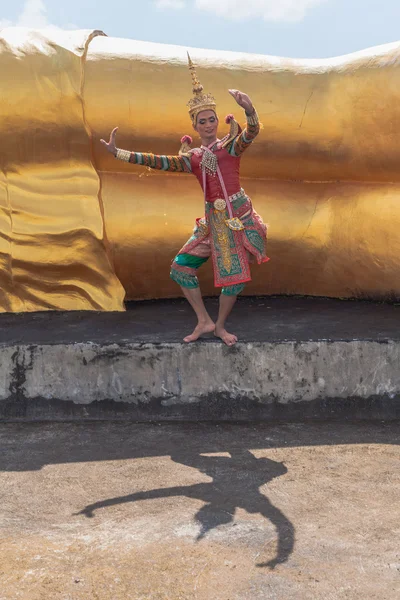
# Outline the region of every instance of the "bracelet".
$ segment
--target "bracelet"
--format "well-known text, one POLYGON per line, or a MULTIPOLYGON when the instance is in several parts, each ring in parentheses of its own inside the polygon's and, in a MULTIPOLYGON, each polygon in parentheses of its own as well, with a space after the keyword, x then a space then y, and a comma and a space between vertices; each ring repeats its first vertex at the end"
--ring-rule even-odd
POLYGON ((247 115, 246 113, 246 120, 249 125, 251 125, 255 126, 259 124, 259 120, 258 115, 256 110, 254 108, 254 111, 252 115, 247 115))
POLYGON ((117 154, 116 152, 115 158, 126 162, 130 162, 131 152, 126 150, 121 149, 117 149, 117 154))

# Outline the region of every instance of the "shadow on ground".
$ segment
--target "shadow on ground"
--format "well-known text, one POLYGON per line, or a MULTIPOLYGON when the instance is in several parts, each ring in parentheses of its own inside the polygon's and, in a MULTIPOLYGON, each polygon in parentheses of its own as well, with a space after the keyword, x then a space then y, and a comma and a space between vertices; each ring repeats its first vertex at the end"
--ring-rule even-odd
POLYGON ((258 513, 273 524, 277 532, 278 541, 276 558, 266 563, 261 563, 257 566, 273 568, 278 564, 287 561, 294 547, 294 526, 279 509, 272 505, 266 496, 258 489, 274 478, 287 473, 287 468, 281 463, 265 458, 257 458, 248 450, 231 451, 231 457, 209 457, 189 452, 179 453, 171 456, 172 460, 180 464, 198 469, 202 473, 212 478, 212 483, 202 483, 189 486, 177 486, 136 493, 125 496, 112 498, 88 505, 79 513, 92 518, 96 510, 118 504, 178 496, 183 496, 201 500, 205 503, 195 516, 196 521, 200 524, 200 532, 197 537, 197 541, 203 539, 210 530, 233 522, 236 509, 241 508, 252 514, 258 513))
POLYGON ((98 510, 120 504, 163 498, 183 496, 205 502, 194 516, 201 529, 196 540, 201 540, 212 530, 221 525, 233 522, 236 510, 240 508, 251 514, 258 513, 273 524, 277 533, 277 552, 273 559, 257 566, 272 568, 287 561, 293 551, 295 540, 295 527, 279 508, 273 505, 259 488, 288 472, 285 464, 263 457, 258 459, 251 450, 287 447, 352 444, 400 444, 400 429, 397 423, 292 424, 270 425, 265 423, 252 425, 230 424, 131 424, 127 423, 45 424, 0 424, 0 469, 4 471, 24 471, 37 470, 49 464, 119 460, 163 456, 170 456, 175 463, 196 469, 211 478, 211 482, 138 491, 124 496, 101 499, 84 507, 78 513, 92 518, 98 510), (230 456, 205 456, 211 453, 226 453, 230 456))

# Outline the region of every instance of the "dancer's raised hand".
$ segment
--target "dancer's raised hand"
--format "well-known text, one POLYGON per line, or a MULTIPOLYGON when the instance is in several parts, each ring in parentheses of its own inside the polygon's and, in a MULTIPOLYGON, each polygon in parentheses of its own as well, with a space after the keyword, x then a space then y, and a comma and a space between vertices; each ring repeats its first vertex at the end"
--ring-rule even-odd
POLYGON ((117 152, 117 148, 115 142, 116 137, 116 133, 119 127, 115 127, 112 131, 110 135, 110 138, 108 144, 103 138, 99 141, 106 147, 107 151, 111 153, 115 156, 117 152))
POLYGON ((244 109, 247 114, 251 114, 254 112, 254 108, 251 100, 248 95, 235 89, 228 89, 229 92, 238 104, 240 106, 244 109))

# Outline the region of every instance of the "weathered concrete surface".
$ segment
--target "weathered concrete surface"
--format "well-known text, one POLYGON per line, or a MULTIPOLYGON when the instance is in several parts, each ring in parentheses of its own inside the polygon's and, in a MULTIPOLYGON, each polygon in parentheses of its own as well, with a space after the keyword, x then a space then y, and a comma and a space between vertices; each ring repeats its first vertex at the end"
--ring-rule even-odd
POLYGON ((398 306, 365 303, 296 299, 241 299, 232 327, 243 341, 229 349, 213 337, 188 345, 178 341, 191 327, 187 305, 179 302, 141 303, 124 314, 67 314, 7 315, 1 323, 3 336, 0 347, 0 418, 4 420, 25 419, 66 419, 129 418, 139 420, 220 420, 295 419, 336 417, 400 419, 400 327, 398 306))
POLYGON ((51 419, 66 416, 77 417, 130 416, 137 419, 250 419, 278 417, 308 417, 345 414, 347 409, 352 416, 400 418, 400 342, 326 342, 246 343, 230 349, 216 343, 180 344, 134 344, 116 345, 81 344, 16 347, 10 361, 10 348, 0 348, 1 368, 5 374, 14 373, 9 401, 3 401, 3 418, 34 418, 51 419))
POLYGON ((0 424, 0 600, 394 600, 400 597, 399 458, 400 427, 396 424, 347 424, 339 423, 259 425, 85 423, 81 424, 0 424))

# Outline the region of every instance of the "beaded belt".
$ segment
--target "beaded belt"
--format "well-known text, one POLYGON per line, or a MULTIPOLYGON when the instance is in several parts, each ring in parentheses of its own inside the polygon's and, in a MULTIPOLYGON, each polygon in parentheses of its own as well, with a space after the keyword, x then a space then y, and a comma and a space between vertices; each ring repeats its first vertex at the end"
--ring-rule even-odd
POLYGON ((242 188, 241 187, 240 191, 230 196, 229 197, 229 201, 232 202, 238 198, 246 195, 244 189, 242 188))
MULTIPOLYGON (((232 208, 231 206, 232 198, 236 198, 243 194, 244 190, 237 193, 231 196, 228 196, 226 188, 218 162, 216 164, 216 172, 222 188, 225 199, 217 199, 214 203, 214 211, 220 221, 221 221, 222 213, 227 209, 230 218, 224 220, 226 226, 235 231, 239 231, 245 229, 239 218, 233 216, 232 208)), ((206 169, 202 168, 203 180, 204 198, 206 202, 206 169)))
MULTIPOLYGON (((217 210, 222 210, 226 207, 226 203, 225 200, 221 199, 217 199, 214 201, 208 203, 213 205, 217 210)), ((240 188, 242 189, 238 192, 228 197, 230 203, 234 202, 235 200, 244 196, 244 197, 248 198, 243 188, 240 188)))

